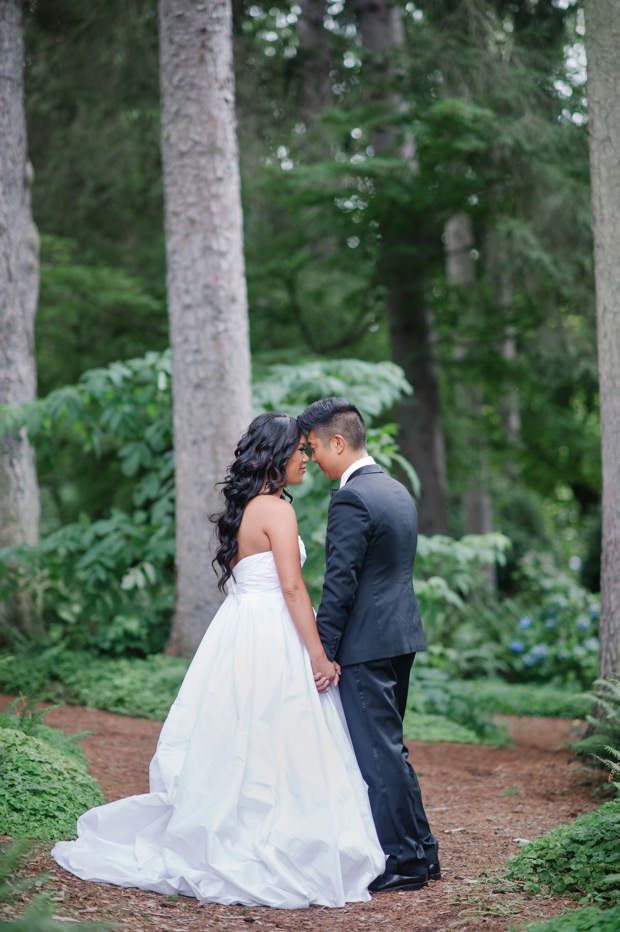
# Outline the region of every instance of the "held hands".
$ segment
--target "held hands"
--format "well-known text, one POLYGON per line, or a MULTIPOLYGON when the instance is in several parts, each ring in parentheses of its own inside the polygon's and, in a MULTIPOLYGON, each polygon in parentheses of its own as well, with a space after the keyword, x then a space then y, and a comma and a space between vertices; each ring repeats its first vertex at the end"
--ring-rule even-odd
POLYGON ((328 660, 327 656, 323 655, 321 659, 312 660, 312 666, 315 684, 319 693, 327 692, 331 685, 337 686, 339 681, 341 670, 340 666, 335 662, 328 660))

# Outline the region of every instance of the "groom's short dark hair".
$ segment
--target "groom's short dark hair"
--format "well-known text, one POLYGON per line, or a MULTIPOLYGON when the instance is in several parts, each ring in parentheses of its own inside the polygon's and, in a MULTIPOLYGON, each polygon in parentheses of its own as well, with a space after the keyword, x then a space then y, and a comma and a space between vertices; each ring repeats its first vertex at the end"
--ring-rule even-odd
POLYGON ((341 435, 353 450, 365 449, 366 443, 366 429, 364 421, 357 407, 342 397, 329 397, 310 404, 297 419, 304 434, 312 430, 325 441, 337 434, 341 435))

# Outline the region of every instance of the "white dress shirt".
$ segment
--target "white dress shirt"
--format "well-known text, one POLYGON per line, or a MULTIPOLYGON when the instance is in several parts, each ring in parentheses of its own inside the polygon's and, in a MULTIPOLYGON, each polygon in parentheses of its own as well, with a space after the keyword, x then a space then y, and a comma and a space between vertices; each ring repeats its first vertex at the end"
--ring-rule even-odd
POLYGON ((353 473, 364 466, 376 464, 372 456, 366 455, 353 463, 345 470, 340 480, 340 487, 341 489, 353 473))

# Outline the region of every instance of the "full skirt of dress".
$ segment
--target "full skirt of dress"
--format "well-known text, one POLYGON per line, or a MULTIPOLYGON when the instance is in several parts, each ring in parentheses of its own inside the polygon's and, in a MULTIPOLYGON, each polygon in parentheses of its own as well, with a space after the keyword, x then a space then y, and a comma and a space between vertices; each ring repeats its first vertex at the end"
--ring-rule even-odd
POLYGON ((385 869, 385 860, 372 819, 366 788, 353 752, 337 688, 320 695, 316 690, 309 658, 282 598, 271 553, 248 556, 238 564, 229 594, 203 638, 161 732, 157 750, 150 767, 150 791, 92 809, 78 820, 78 840, 57 843, 51 854, 60 865, 81 878, 170 894, 186 894, 206 902, 298 908, 314 904, 334 907, 369 899, 368 884, 385 869))

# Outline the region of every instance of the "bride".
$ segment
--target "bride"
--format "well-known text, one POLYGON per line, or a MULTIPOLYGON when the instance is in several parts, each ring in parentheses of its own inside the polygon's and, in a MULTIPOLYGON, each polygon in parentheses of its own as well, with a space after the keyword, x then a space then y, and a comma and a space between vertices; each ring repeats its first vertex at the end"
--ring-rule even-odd
POLYGON ((166 720, 150 768, 150 791, 92 809, 78 820, 78 840, 57 843, 51 853, 58 863, 82 879, 195 897, 207 902, 297 908, 314 904, 333 907, 369 899, 368 884, 385 870, 385 860, 371 815, 366 788, 354 756, 337 689, 339 670, 324 652, 301 571, 305 553, 286 486, 301 483, 307 460, 303 435, 295 419, 277 412, 257 416, 241 439, 223 485, 225 508, 215 519, 219 544, 215 560, 221 572, 220 587, 227 586, 229 594, 206 632, 166 720))

